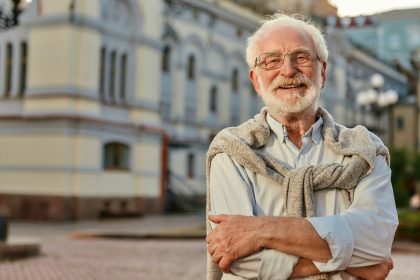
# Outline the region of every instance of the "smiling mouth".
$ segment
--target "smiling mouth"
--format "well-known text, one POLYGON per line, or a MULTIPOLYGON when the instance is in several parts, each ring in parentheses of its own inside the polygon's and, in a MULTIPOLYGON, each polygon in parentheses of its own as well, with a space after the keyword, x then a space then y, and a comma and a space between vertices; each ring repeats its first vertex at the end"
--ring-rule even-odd
POLYGON ((278 89, 289 89, 296 88, 300 88, 304 86, 303 84, 297 84, 295 85, 283 85, 278 87, 278 89))

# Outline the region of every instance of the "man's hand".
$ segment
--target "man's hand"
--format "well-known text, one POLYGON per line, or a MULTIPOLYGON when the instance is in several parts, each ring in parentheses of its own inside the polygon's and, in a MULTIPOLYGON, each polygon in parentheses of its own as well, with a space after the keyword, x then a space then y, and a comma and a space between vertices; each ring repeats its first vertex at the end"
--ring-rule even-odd
POLYGON ((241 258, 252 254, 259 251, 264 248, 272 249, 300 257, 322 262, 327 262, 331 257, 331 253, 327 242, 321 239, 309 221, 303 218, 287 217, 255 216, 220 215, 214 216, 209 215, 209 220, 219 225, 215 229, 209 232, 207 238, 209 252, 212 257, 214 263, 218 264, 219 268, 225 272, 229 272, 229 267, 231 263, 241 258))
POLYGON ((393 262, 391 258, 388 258, 387 260, 382 263, 381 263, 374 265, 365 267, 353 268, 347 268, 346 271, 353 275, 366 280, 381 280, 386 279, 389 273, 393 268, 394 267, 393 262))
POLYGON ((216 228, 209 232, 207 236, 208 251, 212 257, 213 262, 216 263, 223 272, 230 273, 230 264, 241 258, 249 255, 262 249, 261 243, 258 237, 261 225, 261 217, 257 218, 252 216, 222 215, 213 216, 209 214, 209 220, 216 224, 218 224, 216 228))

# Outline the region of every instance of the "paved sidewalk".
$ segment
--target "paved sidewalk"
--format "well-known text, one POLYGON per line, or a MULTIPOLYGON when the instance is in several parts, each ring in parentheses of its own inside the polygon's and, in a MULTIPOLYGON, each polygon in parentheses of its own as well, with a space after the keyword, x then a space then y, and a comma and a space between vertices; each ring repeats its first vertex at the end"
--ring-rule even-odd
MULTIPOLYGON (((0 263, 0 280, 133 280, 137 279, 152 280, 171 280, 175 279, 190 280, 205 279, 206 261, 206 245, 204 239, 183 240, 171 239, 167 240, 157 239, 111 239, 89 238, 74 238, 73 232, 93 232, 116 233, 135 235, 142 235, 153 232, 172 231, 180 228, 197 228, 203 225, 204 215, 171 215, 167 216, 149 216, 137 219, 98 221, 59 224, 11 223, 11 236, 26 236, 37 237, 41 241, 43 254, 39 257, 16 261, 0 263)), ((420 246, 409 243, 398 243, 397 249, 392 255, 395 266, 388 279, 420 280, 420 246)))

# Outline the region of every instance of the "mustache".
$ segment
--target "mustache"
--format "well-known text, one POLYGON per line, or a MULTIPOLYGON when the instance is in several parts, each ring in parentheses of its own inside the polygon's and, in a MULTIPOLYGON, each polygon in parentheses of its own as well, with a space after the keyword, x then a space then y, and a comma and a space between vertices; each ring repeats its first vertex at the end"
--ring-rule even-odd
POLYGON ((290 78, 284 77, 280 75, 275 78, 271 83, 269 87, 269 91, 273 91, 280 87, 294 86, 303 85, 308 87, 308 88, 312 86, 313 82, 307 77, 301 73, 297 73, 294 77, 290 78))

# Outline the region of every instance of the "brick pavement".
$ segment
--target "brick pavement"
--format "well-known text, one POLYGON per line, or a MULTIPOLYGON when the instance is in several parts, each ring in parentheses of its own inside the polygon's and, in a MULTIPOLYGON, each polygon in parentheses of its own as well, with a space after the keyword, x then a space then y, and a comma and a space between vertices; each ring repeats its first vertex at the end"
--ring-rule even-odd
MULTIPOLYGON (((71 237, 70 232, 84 229, 112 231, 149 232, 153 230, 172 229, 178 226, 196 226, 202 223, 200 217, 190 216, 157 216, 136 220, 97 222, 86 222, 74 224, 59 225, 49 224, 12 224, 11 231, 13 235, 24 235, 30 234, 41 239, 43 255, 39 257, 17 261, 0 263, 0 280, 133 280, 137 279, 158 280, 174 279, 191 280, 205 279, 205 254, 206 246, 204 240, 126 240, 104 239, 75 239, 71 237)), ((392 254, 395 266, 388 279, 420 280, 420 254, 416 254, 397 251, 392 254)))
POLYGON ((145 279, 149 280, 182 279, 205 279, 205 242, 201 240, 186 241, 172 240, 144 240, 140 241, 126 240, 94 239, 82 239, 60 238, 44 244, 42 256, 24 260, 0 263, 0 279, 5 280, 124 280, 145 279))

